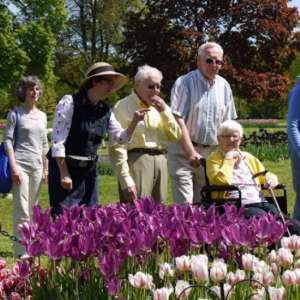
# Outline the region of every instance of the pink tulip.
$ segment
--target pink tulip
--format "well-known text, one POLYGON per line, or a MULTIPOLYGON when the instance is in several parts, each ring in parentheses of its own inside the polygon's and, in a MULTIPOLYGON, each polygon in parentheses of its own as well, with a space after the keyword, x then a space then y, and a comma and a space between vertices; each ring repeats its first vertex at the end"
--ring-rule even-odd
POLYGON ((255 289, 257 290, 253 291, 251 298, 251 300, 262 300, 266 298, 264 298, 265 294, 265 289, 263 288, 258 288, 260 289, 255 289))
POLYGON ((129 274, 129 281, 132 286, 136 288, 148 289, 152 289, 154 285, 153 282, 153 278, 151 275, 143 273, 144 272, 137 272, 135 275, 129 274))
POLYGON ((7 265, 5 260, 1 259, 0 260, 0 270, 4 269, 6 266, 7 265))
POLYGON ((191 264, 190 257, 183 255, 179 257, 176 257, 175 261, 176 267, 179 270, 183 272, 188 271, 192 270, 191 269, 191 264))
POLYGON ((225 277, 226 279, 227 271, 227 266, 222 259, 218 259, 213 262, 210 272, 210 277, 213 282, 218 283, 224 281, 225 277))
POLYGON ((287 267, 293 263, 293 255, 290 250, 291 249, 285 248, 280 248, 277 253, 277 261, 278 265, 283 267, 287 267))
POLYGON ((274 282, 275 278, 274 274, 270 271, 266 271, 262 273, 263 277, 263 281, 262 282, 265 286, 269 286, 274 282))
POLYGON ((253 255, 249 253, 247 253, 242 255, 242 264, 245 271, 252 271, 253 269, 254 261, 255 263, 258 259, 253 255))
POLYGON ((162 280, 166 277, 173 277, 175 273, 175 271, 171 265, 167 263, 164 263, 160 265, 159 270, 159 276, 162 280))
POLYGON ((8 299, 11 300, 21 300, 22 298, 20 294, 15 292, 12 292, 9 297, 8 299))
POLYGON ((296 235, 292 235, 291 237, 283 237, 281 240, 281 245, 283 248, 287 248, 291 250, 295 250, 300 249, 300 237, 296 235))
POLYGON ((283 300, 285 296, 285 288, 283 287, 279 288, 275 288, 270 286, 269 288, 268 286, 268 290, 270 297, 271 300, 283 300))
POLYGON ((162 287, 164 288, 157 289, 153 291, 153 300, 168 300, 170 295, 173 291, 173 288, 171 287, 167 288, 169 287, 162 287))
POLYGON ((209 279, 208 264, 208 257, 205 255, 197 255, 191 257, 191 269, 194 277, 197 282, 204 282, 208 280, 209 279))
POLYGON ((271 270, 274 276, 276 277, 278 275, 280 267, 275 263, 272 263, 271 266, 271 270))
POLYGON ((273 250, 268 254, 267 259, 267 260, 271 265, 271 263, 275 263, 277 260, 277 254, 275 250, 273 250))
POLYGON ((228 273, 226 277, 227 283, 231 285, 234 285, 239 282, 245 279, 245 274, 244 270, 242 270, 238 269, 235 273, 231 272, 228 273))
POLYGON ((292 271, 291 270, 288 270, 284 271, 284 272, 282 276, 282 281, 284 285, 289 286, 296 284, 296 280, 297 280, 296 274, 292 271))
POLYGON ((175 291, 176 297, 179 299, 187 299, 190 293, 191 289, 188 289, 189 286, 190 288, 190 284, 187 282, 183 280, 179 280, 176 282, 175 291))
POLYGON ((300 286, 300 269, 296 268, 294 271, 294 273, 296 277, 296 285, 299 286, 300 286))
MULTIPOLYGON (((228 284, 224 284, 224 290, 225 298, 226 300, 229 296, 228 294, 231 289, 231 286, 228 284)), ((214 293, 218 295, 219 298, 221 298, 221 293, 220 286, 214 286, 212 287, 211 288, 211 289, 214 293)))

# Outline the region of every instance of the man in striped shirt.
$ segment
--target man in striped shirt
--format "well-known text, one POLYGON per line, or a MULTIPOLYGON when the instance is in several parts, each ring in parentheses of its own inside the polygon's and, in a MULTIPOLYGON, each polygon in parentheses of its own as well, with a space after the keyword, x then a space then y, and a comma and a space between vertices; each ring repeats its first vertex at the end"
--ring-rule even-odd
POLYGON ((197 69, 179 77, 174 84, 171 93, 171 109, 182 130, 182 136, 181 140, 170 145, 168 151, 168 164, 169 170, 172 180, 174 202, 179 203, 193 203, 201 200, 201 188, 205 184, 205 180, 203 168, 200 163, 202 157, 206 158, 216 147, 217 143, 217 130, 220 124, 226 120, 231 119, 235 119, 237 116, 231 89, 229 83, 222 77, 217 74, 223 66, 223 49, 219 44, 212 42, 208 42, 201 45, 198 50, 197 63, 197 69))

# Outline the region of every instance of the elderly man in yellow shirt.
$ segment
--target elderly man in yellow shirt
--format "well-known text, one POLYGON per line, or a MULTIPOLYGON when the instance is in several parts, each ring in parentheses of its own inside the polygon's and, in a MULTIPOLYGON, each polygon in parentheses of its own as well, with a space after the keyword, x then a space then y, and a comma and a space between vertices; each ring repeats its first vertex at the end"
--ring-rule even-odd
POLYGON ((181 137, 181 130, 174 117, 169 106, 159 97, 162 78, 162 74, 158 69, 145 65, 139 67, 134 79, 134 88, 131 94, 117 102, 113 110, 116 118, 124 128, 128 127, 136 110, 144 108, 148 108, 144 119, 138 123, 129 143, 125 145, 121 145, 111 141, 109 150, 110 158, 114 169, 119 181, 120 202, 129 202, 141 197, 151 196, 158 201, 164 201, 167 197, 167 187, 168 177, 166 153, 169 142, 178 141, 181 137))

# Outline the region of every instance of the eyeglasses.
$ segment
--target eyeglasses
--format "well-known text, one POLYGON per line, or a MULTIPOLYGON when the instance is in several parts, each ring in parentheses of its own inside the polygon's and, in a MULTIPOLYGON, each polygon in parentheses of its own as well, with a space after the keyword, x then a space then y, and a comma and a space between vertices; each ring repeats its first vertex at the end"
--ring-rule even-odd
POLYGON ((224 64, 225 63, 221 60, 209 58, 207 58, 206 61, 207 64, 215 64, 219 66, 223 66, 224 64))
POLYGON ((158 90, 162 89, 161 88, 161 85, 159 84, 150 84, 152 85, 148 85, 148 89, 153 90, 157 89, 158 90))

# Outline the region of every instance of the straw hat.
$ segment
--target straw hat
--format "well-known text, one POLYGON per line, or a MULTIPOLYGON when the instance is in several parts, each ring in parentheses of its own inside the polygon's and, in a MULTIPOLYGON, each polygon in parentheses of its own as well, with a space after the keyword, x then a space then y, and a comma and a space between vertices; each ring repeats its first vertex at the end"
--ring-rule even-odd
POLYGON ((88 68, 87 73, 86 71, 85 77, 82 81, 80 85, 82 87, 84 86, 89 79, 97 76, 101 76, 110 77, 114 80, 114 84, 112 90, 113 91, 115 91, 119 89, 123 86, 128 82, 128 78, 124 75, 115 71, 112 65, 109 64, 105 62, 97 62, 88 68))

